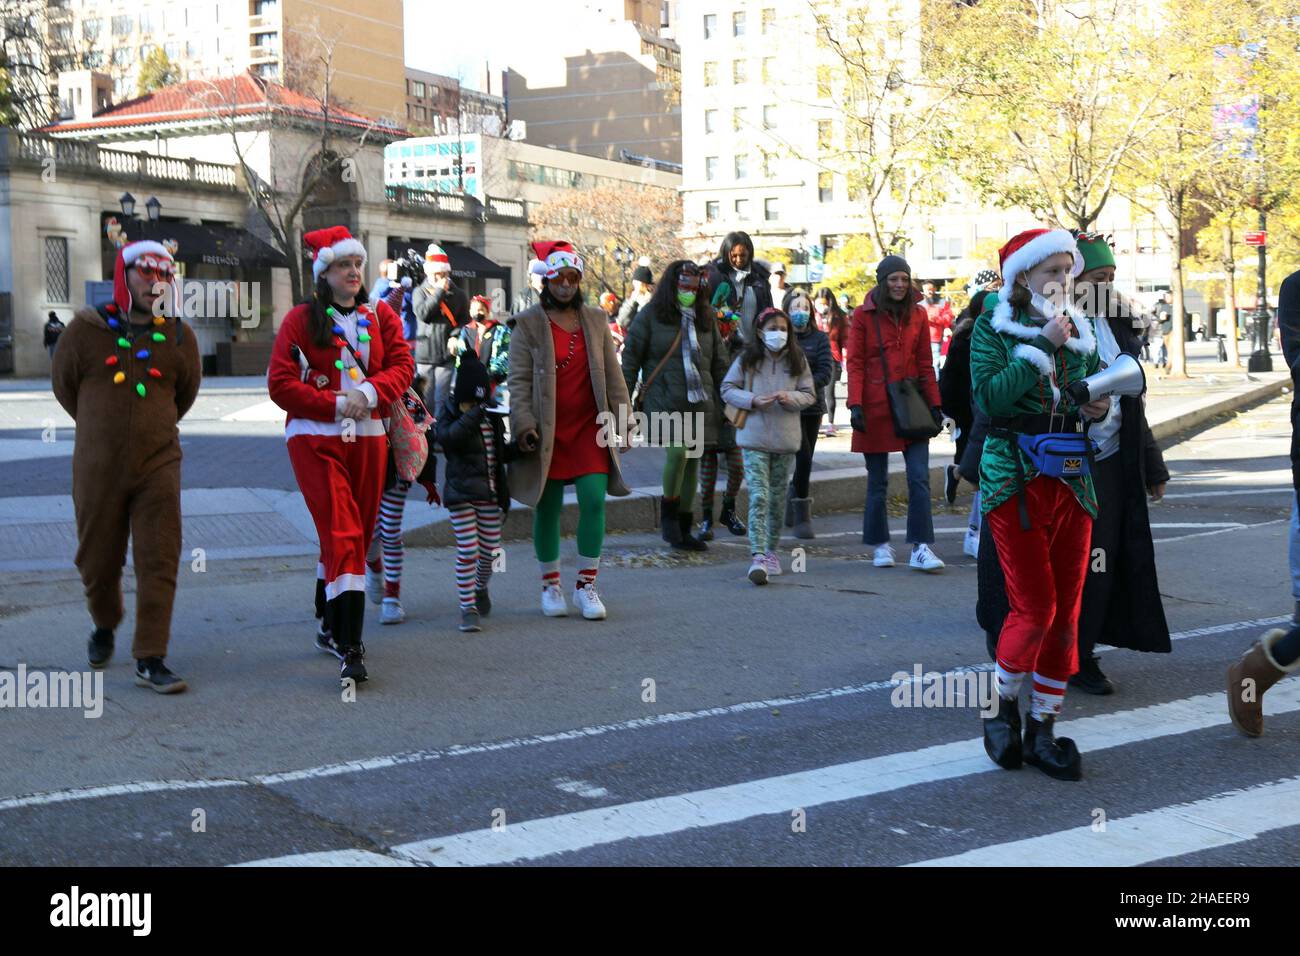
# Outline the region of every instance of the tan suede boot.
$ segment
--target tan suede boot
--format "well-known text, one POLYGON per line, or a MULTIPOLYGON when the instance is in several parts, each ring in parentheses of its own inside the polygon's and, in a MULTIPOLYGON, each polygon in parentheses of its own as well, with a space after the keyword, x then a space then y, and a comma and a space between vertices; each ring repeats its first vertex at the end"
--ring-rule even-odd
POLYGON ((1235 663, 1229 667, 1227 677, 1228 708, 1232 723, 1244 734, 1255 737, 1262 735, 1264 727, 1262 708, 1262 699, 1265 692, 1287 674, 1300 670, 1300 659, 1285 667, 1278 665, 1270 650, 1287 632, 1277 627, 1267 632, 1235 663))

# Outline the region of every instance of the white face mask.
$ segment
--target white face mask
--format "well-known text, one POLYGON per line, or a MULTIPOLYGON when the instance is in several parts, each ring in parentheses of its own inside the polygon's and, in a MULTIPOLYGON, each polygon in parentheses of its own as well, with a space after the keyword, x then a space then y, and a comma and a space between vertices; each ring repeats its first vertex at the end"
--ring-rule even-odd
POLYGON ((767 330, 762 333, 764 342, 767 348, 772 351, 779 351, 784 347, 787 341, 787 332, 783 330, 767 330))

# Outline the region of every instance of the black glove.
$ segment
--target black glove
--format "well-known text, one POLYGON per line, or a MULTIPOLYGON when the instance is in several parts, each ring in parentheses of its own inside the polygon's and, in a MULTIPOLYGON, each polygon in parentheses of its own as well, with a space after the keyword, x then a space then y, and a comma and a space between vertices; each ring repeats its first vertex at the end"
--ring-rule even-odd
POLYGON ((863 413, 861 406, 852 406, 850 409, 850 419, 852 430, 862 433, 866 433, 866 426, 863 413))
POLYGON ((932 417, 937 428, 942 430, 944 418, 943 412, 939 406, 935 406, 931 408, 932 417))

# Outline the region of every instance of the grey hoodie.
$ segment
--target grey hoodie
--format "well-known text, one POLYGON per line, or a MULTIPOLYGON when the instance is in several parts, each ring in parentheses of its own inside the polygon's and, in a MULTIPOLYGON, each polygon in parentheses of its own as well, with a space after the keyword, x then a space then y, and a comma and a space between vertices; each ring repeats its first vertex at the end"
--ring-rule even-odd
POLYGON ((736 431, 736 444, 742 448, 780 454, 792 454, 798 452, 802 444, 801 411, 817 401, 812 374, 807 365, 797 379, 788 373, 784 351, 775 354, 768 352, 757 369, 751 375, 742 370, 742 357, 736 357, 720 388, 723 401, 738 408, 750 410, 745 425, 736 431), (794 402, 788 407, 778 402, 761 409, 753 408, 753 397, 773 394, 782 391, 794 393, 794 402))

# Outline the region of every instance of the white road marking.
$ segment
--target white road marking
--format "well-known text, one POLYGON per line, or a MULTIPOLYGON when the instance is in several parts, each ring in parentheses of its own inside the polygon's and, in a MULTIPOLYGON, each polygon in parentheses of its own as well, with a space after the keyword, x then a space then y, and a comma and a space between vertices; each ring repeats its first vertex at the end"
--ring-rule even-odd
POLYGON ((383 867, 408 867, 416 864, 385 855, 357 849, 347 849, 292 855, 258 860, 230 865, 236 867, 354 867, 360 866, 383 867))
MULTIPOLYGON (((607 734, 669 725, 712 717, 721 717, 891 689, 899 685, 891 680, 879 680, 866 683, 690 711, 664 714, 558 732, 469 745, 455 745, 443 749, 409 752, 254 776, 244 779, 177 781, 148 781, 57 791, 0 799, 0 811, 18 807, 159 791, 260 785, 269 786, 478 754, 490 753, 559 742, 578 740, 607 734)), ((1291 622, 1290 616, 1276 616, 1207 626, 1171 634, 1172 641, 1246 630, 1258 630, 1291 622)), ((954 674, 992 670, 991 662, 953 668, 947 672, 954 674)), ((1096 652, 1105 653, 1118 649, 1101 645, 1096 652)))
POLYGON ((606 798, 609 794, 608 789, 592 784, 587 781, 563 778, 553 781, 555 785, 560 791, 593 799, 606 798))
MULTIPOLYGON (((976 738, 715 788, 509 824, 501 829, 486 828, 397 845, 390 852, 401 858, 442 866, 483 865, 533 860, 630 839, 638 839, 733 823, 755 817, 850 800, 910 787, 997 770, 984 752, 982 739, 976 738)), ((1084 754, 1163 737, 1188 733, 1229 723, 1222 692, 1070 721, 1067 728, 1084 754)), ((1270 715, 1300 710, 1300 679, 1288 679, 1272 688, 1266 701, 1270 715)))
POLYGON ((1268 521, 1210 531, 1206 531, 1164 538, 1154 538, 1153 543, 1159 544, 1217 535, 1234 531, 1253 529, 1280 524, 1289 523, 1290 518, 1281 518, 1268 521))
POLYGON ((1219 497, 1242 495, 1276 494, 1287 492, 1294 494, 1295 490, 1291 485, 1285 485, 1266 488, 1196 492, 1184 492, 1166 493, 1162 498, 1167 499, 1177 499, 1219 497))
POLYGON ((1094 831, 1090 825, 1011 842, 982 847, 959 854, 917 862, 911 866, 1107 866, 1135 866, 1251 840, 1272 830, 1300 825, 1300 777, 1293 777, 1184 804, 1171 806, 1107 821, 1105 831, 1094 831))

